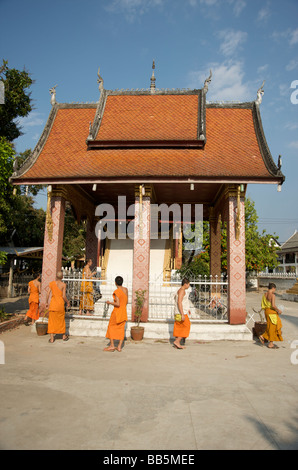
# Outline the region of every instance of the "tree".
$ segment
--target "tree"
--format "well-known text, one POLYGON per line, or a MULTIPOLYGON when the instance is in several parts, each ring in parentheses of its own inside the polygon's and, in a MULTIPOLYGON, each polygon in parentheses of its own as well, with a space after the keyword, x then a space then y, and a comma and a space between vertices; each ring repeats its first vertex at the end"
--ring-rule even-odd
MULTIPOLYGON (((5 99, 4 104, 0 105, 0 243, 5 246, 10 243, 20 246, 41 246, 43 243, 43 238, 45 218, 45 212, 41 209, 34 209, 34 201, 32 197, 22 196, 23 190, 19 187, 13 195, 13 188, 9 180, 12 173, 15 160, 24 161, 31 151, 27 150, 19 155, 16 154, 12 141, 22 134, 19 124, 15 120, 19 117, 24 117, 32 110, 30 95, 27 90, 33 82, 26 71, 19 71, 15 69, 9 69, 7 61, 3 61, 3 65, 0 68, 0 79, 4 82, 5 90, 5 99)), ((33 187, 30 192, 36 195, 39 187, 33 187)))
MULTIPOLYGON (((245 220, 246 242, 246 267, 247 271, 262 271, 267 267, 271 269, 277 266, 277 258, 276 247, 270 242, 273 236, 269 234, 268 235, 264 229, 261 235, 257 228, 258 218, 254 203, 250 198, 247 198, 245 202, 245 220)), ((274 238, 278 238, 275 235, 274 238)))
POLYGON ((7 221, 9 216, 10 208, 10 202, 12 191, 12 186, 9 182, 9 177, 11 176, 13 169, 13 164, 15 157, 15 152, 12 144, 8 142, 6 138, 0 136, 0 240, 4 238, 8 232, 7 221))
POLYGON ((3 59, 3 64, 0 68, 0 79, 4 84, 5 101, 4 105, 0 105, 0 135, 6 138, 10 142, 19 137, 22 133, 19 123, 15 121, 19 117, 26 117, 32 109, 30 94, 27 89, 32 85, 33 81, 26 70, 20 71, 14 68, 10 69, 8 67, 8 62, 3 59))
POLYGON ((78 224, 73 214, 70 204, 66 204, 65 219, 64 231, 63 244, 63 255, 71 261, 84 257, 85 242, 86 232, 86 228, 84 224, 78 224))

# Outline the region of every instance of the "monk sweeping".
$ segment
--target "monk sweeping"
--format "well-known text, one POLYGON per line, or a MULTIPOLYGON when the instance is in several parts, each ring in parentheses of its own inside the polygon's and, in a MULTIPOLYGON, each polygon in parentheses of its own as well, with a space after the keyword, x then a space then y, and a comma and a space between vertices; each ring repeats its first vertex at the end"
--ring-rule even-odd
POLYGON ((127 320, 127 312, 126 308, 128 299, 128 289, 122 286, 123 282, 123 278, 120 276, 115 277, 115 283, 117 288, 113 294, 114 302, 109 301, 105 302, 109 305, 113 305, 114 307, 110 318, 106 335, 106 338, 110 339, 110 345, 103 350, 105 351, 112 352, 116 349, 120 353, 125 334, 125 324, 127 320), (117 348, 115 348, 114 340, 119 340, 117 348))
POLYGON ((49 285, 49 289, 47 296, 46 302, 46 306, 49 310, 48 328, 48 332, 50 335, 49 343, 53 343, 55 340, 55 334, 63 334, 63 340, 66 341, 69 339, 69 336, 65 334, 66 329, 65 322, 65 301, 69 307, 70 303, 66 297, 66 285, 62 282, 63 274, 62 272, 58 272, 56 277, 56 281, 52 281, 49 285), (52 295, 50 304, 48 303, 50 294, 52 295))
POLYGON ((261 343, 264 344, 265 340, 269 341, 268 348, 271 349, 278 349, 278 346, 273 343, 275 341, 283 341, 282 335, 281 333, 282 323, 278 315, 282 313, 276 306, 275 301, 275 297, 276 285, 273 283, 269 283, 268 290, 262 297, 262 302, 261 307, 265 310, 265 314, 267 323, 267 327, 265 333, 259 336, 261 343))
POLYGON ((176 337, 175 341, 173 342, 173 346, 178 349, 183 349, 186 347, 181 345, 181 340, 188 337, 190 332, 190 321, 188 316, 188 312, 190 315, 190 309, 188 297, 186 294, 186 290, 190 287, 190 281, 185 278, 182 281, 182 285, 178 291, 176 295, 175 302, 175 320, 173 332, 173 336, 176 337))
POLYGON ((29 309, 27 312, 24 320, 27 325, 30 323, 28 318, 31 318, 31 324, 34 324, 35 321, 38 320, 39 316, 39 297, 41 290, 40 278, 40 274, 38 274, 34 280, 30 281, 28 285, 29 301, 29 309))

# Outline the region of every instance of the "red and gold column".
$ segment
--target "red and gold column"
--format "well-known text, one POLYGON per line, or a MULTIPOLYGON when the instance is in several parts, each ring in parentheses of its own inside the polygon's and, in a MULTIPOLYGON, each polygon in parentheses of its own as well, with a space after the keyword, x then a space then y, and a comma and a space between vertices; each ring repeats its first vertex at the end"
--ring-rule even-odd
POLYGON ((48 188, 48 199, 46 219, 45 228, 43 257, 41 293, 40 304, 41 308, 45 304, 48 287, 50 282, 56 279, 56 275, 59 270, 61 270, 62 264, 62 257, 63 237, 65 213, 66 192, 64 192, 62 187, 58 190, 52 189, 50 185, 48 188))
POLYGON ((226 193, 226 209, 227 231, 227 258, 228 280, 228 316, 230 324, 245 324, 246 320, 246 271, 245 248, 245 203, 244 192, 241 192, 240 185, 228 189, 226 193))
POLYGON ((134 321, 135 303, 135 292, 138 290, 145 290, 145 301, 141 321, 144 322, 148 321, 149 311, 149 285, 150 263, 150 226, 151 218, 150 209, 152 194, 152 187, 149 185, 139 185, 135 187, 135 207, 134 230, 134 241, 133 264, 133 278, 132 287, 133 291, 132 314, 132 321, 134 321))

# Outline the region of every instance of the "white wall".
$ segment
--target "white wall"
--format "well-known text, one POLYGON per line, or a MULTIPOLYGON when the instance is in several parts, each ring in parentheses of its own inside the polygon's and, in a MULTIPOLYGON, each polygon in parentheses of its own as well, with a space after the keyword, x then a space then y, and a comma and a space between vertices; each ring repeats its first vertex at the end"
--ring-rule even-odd
MULTIPOLYGON (((122 240, 115 239, 110 241, 110 250, 107 271, 107 278, 114 278, 119 275, 127 279, 132 279, 133 269, 133 240, 130 239, 122 240)), ((150 240, 150 277, 154 279, 160 275, 162 279, 165 247, 166 240, 162 240, 150 240)))

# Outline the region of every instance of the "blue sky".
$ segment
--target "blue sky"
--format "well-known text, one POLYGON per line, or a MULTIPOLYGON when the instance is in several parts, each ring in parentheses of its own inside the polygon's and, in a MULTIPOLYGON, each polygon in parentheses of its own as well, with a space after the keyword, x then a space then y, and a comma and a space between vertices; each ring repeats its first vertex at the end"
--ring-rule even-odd
MULTIPOLYGON (((213 75, 207 97, 208 101, 253 101, 261 84, 265 80, 263 101, 260 108, 265 135, 274 160, 281 154, 283 159, 282 171, 287 178, 279 194, 275 185, 249 185, 247 194, 254 200, 259 217, 259 228, 278 235, 281 242, 286 241, 298 227, 298 104, 294 104, 292 83, 298 79, 298 0, 292 0, 176 0, 50 0, 0 0, 0 59, 7 59, 10 67, 28 70, 35 82, 31 89, 34 109, 29 116, 21 120, 24 135, 15 142, 17 151, 33 149, 44 127, 51 108, 49 89, 56 84, 57 102, 94 102, 98 100, 97 72, 98 66, 106 89, 149 88, 152 60, 156 63, 155 75, 157 88, 201 88, 211 68, 213 75)), ((45 197, 41 196, 36 203, 45 207, 45 197)))

